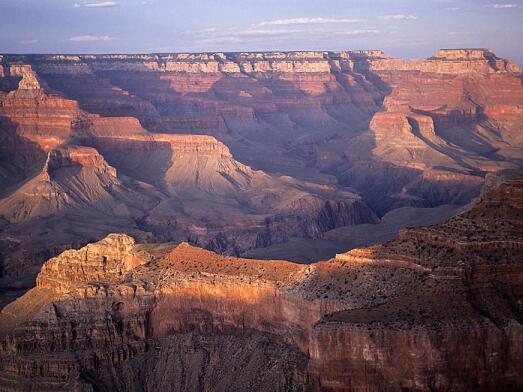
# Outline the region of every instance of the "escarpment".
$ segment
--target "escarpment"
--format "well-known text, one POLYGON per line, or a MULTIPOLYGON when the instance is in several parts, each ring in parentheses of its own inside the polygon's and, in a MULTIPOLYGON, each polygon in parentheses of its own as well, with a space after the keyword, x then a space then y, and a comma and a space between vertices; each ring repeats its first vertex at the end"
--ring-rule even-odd
POLYGON ((39 275, 36 286, 41 289, 48 289, 58 292, 67 292, 81 283, 94 282, 111 282, 119 280, 125 274, 138 266, 146 263, 151 257, 148 253, 135 251, 135 242, 133 238, 125 235, 112 234, 93 245, 89 244, 77 251, 71 250, 63 252, 60 256, 48 260, 39 275))
MULTIPOLYGON (((148 240, 179 241, 188 240, 225 253, 239 253, 247 249, 284 241, 293 236, 319 237, 327 230, 342 225, 376 221, 375 215, 355 193, 302 181, 287 177, 273 176, 238 162, 225 145, 211 136, 149 133, 133 118, 102 117, 82 111, 75 102, 38 89, 29 104, 22 104, 23 112, 5 109, 11 126, 5 129, 7 138, 27 141, 36 151, 30 154, 15 145, 6 155, 6 185, 10 185, 7 178, 8 170, 20 172, 13 185, 5 187, 5 196, 0 202, 1 217, 9 223, 3 235, 11 245, 7 247, 2 269, 6 283, 13 278, 31 278, 42 259, 72 244, 79 244, 119 229, 135 233, 148 240), (45 106, 50 99, 72 108, 57 125, 52 116, 48 120, 64 130, 56 133, 42 129, 42 133, 35 134, 32 123, 25 122, 26 114, 40 118, 56 113, 51 110, 34 114, 40 104, 31 107, 36 101, 45 106), (31 162, 32 167, 21 169, 22 164, 32 159, 33 154, 39 157, 31 162), (69 229, 80 217, 83 223, 79 228, 69 229), (344 212, 338 216, 333 216, 331 206, 344 212), (15 156, 21 163, 13 167, 10 156, 15 156), (46 228, 51 225, 58 229, 53 233, 46 228), (19 261, 21 251, 25 262, 19 261), (17 232, 13 242, 12 232, 17 232)), ((19 101, 17 97, 24 90, 20 87, 4 95, 7 100, 19 101)))
POLYGON ((319 390, 348 391, 415 390, 498 391, 521 389, 522 328, 523 264, 518 250, 503 243, 523 244, 522 180, 512 180, 484 193, 472 208, 442 224, 423 229, 428 235, 418 236, 419 230, 405 230, 399 239, 381 245, 350 251, 327 261, 308 265, 224 256, 186 244, 136 244, 129 236, 112 234, 103 240, 80 249, 67 251, 47 262, 39 274, 37 287, 3 309, 0 321, 0 387, 10 391, 67 389, 72 390, 108 389, 113 390, 232 390, 249 385, 251 390, 319 390), (453 245, 453 241, 462 241, 455 233, 469 240, 466 250, 453 245), (494 246, 484 248, 486 241, 494 246))
POLYGON ((0 202, 0 208, 5 219, 14 224, 32 221, 39 218, 52 216, 70 211, 76 211, 80 213, 86 209, 97 210, 103 213, 115 216, 132 214, 142 208, 147 208, 147 203, 151 206, 155 205, 155 193, 150 190, 146 193, 141 193, 139 188, 133 189, 137 185, 118 178, 116 169, 108 164, 104 159, 95 149, 87 147, 68 146, 55 149, 49 152, 42 169, 32 178, 26 182, 17 190, 0 202))
POLYGON ((520 67, 487 49, 446 49, 425 60, 406 61, 392 58, 381 51, 300 52, 101 55, 2 55, 0 62, 0 272, 0 285, 27 286, 44 260, 71 246, 77 248, 114 232, 126 232, 142 241, 185 241, 226 254, 240 255, 252 249, 284 243, 296 237, 318 241, 328 231, 343 226, 374 222, 394 209, 466 204, 481 191, 485 175, 522 169, 523 90, 520 67))

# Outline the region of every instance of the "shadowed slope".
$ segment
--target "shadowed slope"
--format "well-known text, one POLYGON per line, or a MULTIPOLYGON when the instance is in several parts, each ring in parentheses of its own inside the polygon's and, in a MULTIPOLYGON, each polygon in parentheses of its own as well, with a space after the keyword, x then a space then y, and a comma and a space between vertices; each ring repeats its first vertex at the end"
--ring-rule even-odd
POLYGON ((13 142, 5 145, 6 156, 0 173, 5 179, 4 197, 0 202, 2 233, 0 237, 2 285, 20 286, 31 280, 40 262, 64 249, 97 239, 118 228, 138 236, 142 240, 180 241, 189 240, 220 252, 237 254, 247 249, 284 241, 292 236, 319 237, 323 232, 342 225, 376 221, 374 214, 357 195, 345 189, 304 182, 288 177, 273 176, 251 168, 235 160, 226 146, 211 136, 156 134, 148 133, 135 118, 102 117, 81 111, 75 102, 51 93, 49 88, 28 65, 10 67, 23 76, 5 76, 18 82, 18 89, 0 93, 4 118, 0 134, 13 142), (32 163, 25 169, 21 164, 28 161, 32 163), (24 149, 26 144, 35 150, 24 149))
POLYGON ((395 208, 464 205, 480 192, 486 174, 522 168, 521 128, 523 93, 520 67, 486 49, 442 50, 428 60, 404 61, 390 58, 381 51, 230 53, 125 55, 3 55, 0 85, 0 178, 6 219, 0 219, 0 242, 4 279, 20 275, 61 250, 82 245, 114 231, 124 231, 147 241, 187 241, 227 254, 241 254, 252 249, 286 242, 291 238, 320 239, 326 231, 347 225, 372 222, 395 208), (93 147, 116 172, 116 177, 87 168, 60 169, 50 183, 39 175, 48 154, 75 146, 93 147), (43 209, 58 213, 43 217, 43 209), (21 268, 17 271, 15 260, 20 260, 21 268), (39 192, 50 197, 32 196, 39 192))
POLYGON ((50 151, 41 172, 25 183, 15 192, 1 201, 0 208, 4 217, 12 223, 19 223, 68 211, 81 211, 88 208, 118 216, 140 215, 145 210, 154 206, 160 195, 152 189, 136 182, 126 184, 117 178, 116 170, 107 164, 94 148, 69 146, 50 151))
POLYGON ((399 240, 338 255, 334 259, 306 266, 280 261, 262 261, 223 256, 185 244, 137 244, 127 235, 114 235, 76 251, 67 251, 45 263, 36 288, 3 309, 0 327, 3 335, 0 346, 0 386, 18 391, 28 390, 37 384, 43 390, 104 388, 114 390, 170 389, 190 391, 195 388, 219 390, 240 389, 246 385, 253 390, 297 390, 370 391, 415 389, 500 391, 521 389, 522 327, 523 266, 519 253, 523 247, 522 180, 514 180, 485 193, 470 210, 440 225, 403 231, 399 240))

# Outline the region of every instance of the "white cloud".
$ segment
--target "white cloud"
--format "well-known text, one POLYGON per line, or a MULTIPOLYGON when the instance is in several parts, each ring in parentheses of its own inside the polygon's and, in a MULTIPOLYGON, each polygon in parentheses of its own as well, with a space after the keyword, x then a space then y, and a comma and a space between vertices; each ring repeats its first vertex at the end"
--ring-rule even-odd
POLYGON ((508 9, 519 8, 523 8, 523 6, 521 5, 510 3, 506 3, 504 4, 492 4, 484 5, 485 8, 502 9, 508 9))
POLYGON ((377 29, 359 29, 355 30, 345 31, 340 31, 334 32, 334 34, 352 36, 361 35, 372 34, 376 34, 381 33, 381 30, 377 29))
POLYGON ((308 30, 290 29, 254 29, 250 28, 248 29, 242 30, 238 32, 238 34, 243 35, 279 35, 292 34, 308 32, 308 30))
POLYGON ((388 21, 391 20, 417 20, 418 18, 417 16, 413 15, 400 14, 396 14, 394 15, 387 15, 379 16, 379 19, 388 21))
POLYGON ((86 3, 75 3, 74 6, 76 8, 104 8, 117 7, 119 3, 112 1, 104 1, 106 2, 86 3))
POLYGON ((333 18, 292 18, 288 19, 280 19, 269 21, 264 21, 257 24, 263 26, 273 26, 294 25, 317 24, 337 24, 360 23, 368 21, 364 19, 333 18))
POLYGON ((32 40, 25 40, 19 41, 20 44, 27 45, 35 44, 39 42, 39 41, 35 39, 30 39, 32 40))
POLYGON ((294 39, 301 37, 308 40, 323 38, 333 35, 350 36, 354 36, 379 33, 381 31, 373 27, 361 29, 345 30, 339 25, 366 21, 358 19, 343 19, 339 18, 335 19, 317 18, 296 18, 294 19, 282 19, 262 22, 251 25, 245 28, 230 28, 226 29, 206 28, 198 30, 187 30, 182 33, 194 35, 197 43, 242 43, 265 40, 283 40, 294 39))
POLYGON ((363 37, 383 32, 372 26, 358 29, 349 29, 343 24, 356 23, 364 20, 351 19, 299 18, 294 19, 280 19, 253 24, 244 28, 229 28, 225 29, 207 28, 199 30, 185 31, 184 34, 192 34, 194 38, 194 44, 201 50, 208 50, 209 46, 222 45, 255 45, 274 46, 298 42, 297 40, 303 40, 311 44, 330 39, 334 36, 348 40, 354 37, 363 37))
POLYGON ((106 36, 86 35, 82 35, 80 36, 76 36, 69 38, 69 41, 76 42, 85 42, 104 41, 111 41, 117 39, 114 37, 106 36))
POLYGON ((458 11, 462 9, 461 7, 448 7, 446 8, 445 9, 445 10, 450 11, 458 11))
POLYGON ((361 37, 367 35, 373 35, 383 32, 374 27, 370 28, 349 30, 345 30, 337 28, 310 28, 306 27, 300 28, 293 25, 289 26, 283 25, 269 25, 267 26, 253 25, 247 28, 241 29, 233 28, 225 30, 218 30, 211 32, 203 32, 197 35, 196 44, 205 47, 205 45, 226 45, 265 44, 269 43, 272 45, 284 42, 298 38, 304 39, 310 42, 330 38, 334 35, 348 39, 352 37, 361 37))

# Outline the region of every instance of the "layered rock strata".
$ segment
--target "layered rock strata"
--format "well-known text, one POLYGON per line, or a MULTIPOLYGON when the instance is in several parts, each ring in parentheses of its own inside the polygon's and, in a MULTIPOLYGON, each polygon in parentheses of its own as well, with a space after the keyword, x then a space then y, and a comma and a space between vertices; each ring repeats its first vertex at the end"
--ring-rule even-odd
POLYGON ((102 238, 110 232, 124 231, 147 241, 188 241, 220 252, 239 255, 250 249, 283 242, 295 236, 318 240, 329 229, 349 224, 368 223, 399 207, 431 207, 449 204, 466 204, 480 192, 486 174, 522 168, 523 91, 520 67, 486 49, 440 50, 431 58, 418 61, 395 60, 380 51, 231 53, 120 55, 1 55, 0 89, 0 239, 1 287, 4 281, 20 284, 19 277, 31 279, 42 261, 64 249, 102 238), (86 151, 106 169, 102 170, 83 161, 57 170, 47 167, 47 158, 78 149, 86 151))
POLYGON ((183 243, 137 245, 127 235, 114 235, 76 251, 67 251, 44 264, 35 288, 1 311, 0 386, 9 391, 39 390, 159 390, 237 390, 307 390, 354 391, 410 390, 501 391, 522 389, 522 326, 523 266, 519 250, 523 243, 523 182, 516 179, 484 194, 473 208, 443 224, 422 230, 404 230, 400 239, 369 248, 353 250, 328 261, 305 266, 282 261, 261 261, 222 256, 183 243), (466 250, 455 246, 456 241, 468 241, 466 250))
POLYGON ((120 229, 139 234, 141 239, 171 241, 188 240, 218 251, 237 254, 247 249, 284 241, 293 236, 319 237, 327 230, 344 225, 376 221, 375 215, 356 194, 330 186, 320 186, 286 177, 272 176, 236 161, 226 146, 211 136, 148 133, 134 117, 102 117, 82 111, 75 102, 47 92, 38 85, 23 80, 37 81, 31 66, 15 66, 10 72, 10 78, 21 78, 17 89, 4 94, 0 113, 6 125, 2 130, 5 137, 5 164, 0 174, 5 174, 3 197, 0 201, 0 215, 7 224, 3 229, 2 285, 26 285, 42 260, 65 248, 104 236, 109 232, 120 229))

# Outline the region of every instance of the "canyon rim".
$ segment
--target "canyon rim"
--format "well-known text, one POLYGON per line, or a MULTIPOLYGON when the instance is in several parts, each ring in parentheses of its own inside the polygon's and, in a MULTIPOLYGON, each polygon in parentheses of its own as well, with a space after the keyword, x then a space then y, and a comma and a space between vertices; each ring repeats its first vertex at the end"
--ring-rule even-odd
POLYGON ((23 2, 0 0, 0 22, 6 32, 0 36, 0 391, 132 391, 353 391, 523 391, 523 72, 520 66, 521 43, 505 37, 522 35, 523 2, 476 5, 466 1, 361 2, 325 0, 323 15, 316 15, 318 2, 267 1, 266 5, 247 4, 240 19, 233 0, 176 4, 162 0, 138 1, 23 2), (433 15, 441 22, 431 25, 425 15, 433 15), (344 50, 361 45, 379 49, 344 50))

